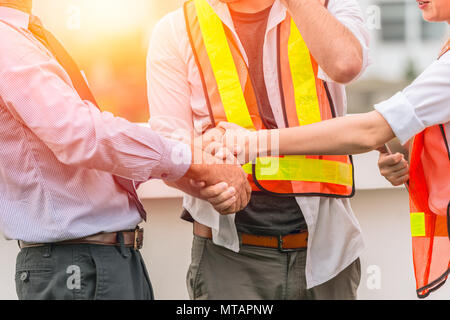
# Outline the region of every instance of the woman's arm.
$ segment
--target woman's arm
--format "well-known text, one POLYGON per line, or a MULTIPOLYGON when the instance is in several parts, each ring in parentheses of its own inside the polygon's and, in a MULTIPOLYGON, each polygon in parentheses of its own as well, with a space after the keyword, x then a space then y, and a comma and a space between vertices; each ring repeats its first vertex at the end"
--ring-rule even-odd
POLYGON ((257 157, 269 155, 340 155, 365 153, 377 149, 395 137, 394 133, 388 123, 376 110, 370 113, 347 116, 300 127, 272 130, 265 130, 254 132, 247 131, 233 124, 220 122, 219 126, 227 131, 224 137, 224 143, 226 147, 232 149, 242 163, 251 161, 257 157))
POLYGON ((269 152, 278 152, 284 155, 306 154, 311 155, 329 155, 358 154, 368 152, 377 149, 395 137, 394 133, 389 125, 377 110, 369 113, 343 117, 310 125, 279 130, 279 147, 270 145, 269 152))
MULTIPOLYGON (((305 126, 278 130, 251 132, 232 124, 222 123, 218 125, 226 130, 224 145, 236 153, 241 163, 248 162, 258 156, 275 155, 279 154, 284 155, 340 155, 364 153, 378 148, 396 136, 403 144, 426 128, 439 124, 449 125, 450 119, 450 109, 448 105, 450 98, 450 53, 447 53, 429 67, 409 86, 389 99, 375 106, 376 111, 364 114, 352 115, 305 126)), ((404 167, 403 159, 397 158, 391 166, 402 162, 404 167)), ((398 168, 399 176, 404 176, 403 168, 398 168)))

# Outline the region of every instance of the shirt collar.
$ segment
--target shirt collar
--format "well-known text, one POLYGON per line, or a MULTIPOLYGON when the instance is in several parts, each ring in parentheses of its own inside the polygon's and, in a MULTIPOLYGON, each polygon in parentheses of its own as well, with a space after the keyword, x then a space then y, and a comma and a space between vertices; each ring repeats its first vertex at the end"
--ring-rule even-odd
POLYGON ((30 16, 29 14, 19 10, 12 8, 0 6, 0 20, 1 20, 11 25, 25 29, 27 29, 29 24, 30 16))
MULTIPOLYGON (((215 12, 221 20, 231 31, 235 38, 239 48, 242 54, 247 65, 248 65, 248 58, 244 48, 239 38, 235 29, 233 21, 229 10, 227 4, 222 2, 218 0, 207 0, 215 12)), ((280 24, 286 18, 287 12, 286 6, 282 5, 281 0, 275 0, 269 18, 266 34, 280 24)))

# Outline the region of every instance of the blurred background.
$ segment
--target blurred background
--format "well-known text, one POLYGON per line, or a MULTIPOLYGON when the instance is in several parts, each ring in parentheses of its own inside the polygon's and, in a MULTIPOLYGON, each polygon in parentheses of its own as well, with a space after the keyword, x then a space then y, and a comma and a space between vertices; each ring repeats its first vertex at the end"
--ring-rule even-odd
POLYGON ((423 20, 415 0, 391 0, 387 1, 373 0, 359 0, 366 22, 371 34, 371 59, 372 63, 361 79, 348 87, 349 113, 359 113, 372 110, 374 104, 385 100, 409 84, 430 64, 435 60, 450 34, 450 29, 446 23, 429 23, 423 20))
POLYGON ((146 55, 152 29, 156 22, 167 13, 179 7, 184 1, 181 0, 39 0, 34 0, 34 13, 41 18, 45 26, 55 34, 75 59, 80 67, 86 74, 93 91, 99 103, 103 109, 134 122, 147 122, 149 118, 146 91, 146 55))
MULTIPOLYGON (((146 54, 152 30, 156 22, 166 14, 180 6, 184 0, 34 0, 34 12, 41 17, 47 27, 55 33, 73 55, 81 68, 86 74, 98 100, 103 109, 136 122, 147 122, 149 118, 146 93, 146 54)), ((388 98, 409 83, 435 59, 449 31, 447 24, 433 24, 423 21, 415 1, 409 0, 359 0, 368 27, 371 33, 371 54, 372 64, 361 79, 348 87, 349 112, 358 113, 370 110, 374 104, 388 98)))

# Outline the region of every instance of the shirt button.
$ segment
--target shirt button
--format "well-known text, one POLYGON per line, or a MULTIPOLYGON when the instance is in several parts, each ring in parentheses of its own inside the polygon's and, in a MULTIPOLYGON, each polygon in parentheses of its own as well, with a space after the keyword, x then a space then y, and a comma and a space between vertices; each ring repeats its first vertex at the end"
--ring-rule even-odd
POLYGON ((27 281, 29 276, 28 277, 28 272, 22 272, 20 276, 20 280, 24 282, 27 281))

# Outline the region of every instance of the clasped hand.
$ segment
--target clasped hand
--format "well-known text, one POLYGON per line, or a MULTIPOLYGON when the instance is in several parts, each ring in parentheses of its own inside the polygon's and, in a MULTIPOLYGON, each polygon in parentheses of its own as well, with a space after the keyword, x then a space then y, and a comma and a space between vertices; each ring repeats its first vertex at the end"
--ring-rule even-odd
POLYGON ((246 174, 241 166, 245 161, 247 155, 243 150, 247 149, 245 145, 245 138, 250 132, 238 126, 225 123, 208 131, 202 136, 194 140, 194 152, 200 151, 202 160, 208 162, 212 172, 206 177, 202 177, 202 180, 191 180, 190 183, 194 194, 199 198, 210 202, 216 210, 221 214, 233 214, 245 208, 250 200, 251 194, 251 188, 248 182, 246 174), (236 141, 241 141, 242 145, 237 144, 236 141))
MULTIPOLYGON (((251 190, 241 165, 251 162, 257 157, 272 152, 276 152, 277 132, 272 130, 250 131, 231 123, 222 122, 217 127, 210 130, 196 140, 196 144, 200 146, 204 153, 213 158, 220 164, 216 166, 217 176, 217 182, 212 184, 205 181, 191 181, 192 187, 197 188, 199 197, 211 203, 217 211, 224 215, 240 211, 248 204, 251 194, 251 190)), ((403 155, 398 153, 391 155, 384 150, 378 150, 382 153, 378 164, 382 175, 395 186, 408 182, 409 177, 409 166, 403 155)))

